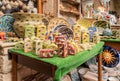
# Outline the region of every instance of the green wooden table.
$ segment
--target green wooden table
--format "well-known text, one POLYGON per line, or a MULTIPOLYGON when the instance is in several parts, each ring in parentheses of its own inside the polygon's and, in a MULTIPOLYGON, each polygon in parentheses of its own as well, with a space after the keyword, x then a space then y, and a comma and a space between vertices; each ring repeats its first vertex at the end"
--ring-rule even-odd
MULTIPOLYGON (((68 73, 77 67, 86 62, 86 61, 99 54, 102 52, 102 48, 104 44, 104 42, 101 42, 99 43, 94 46, 93 47, 91 50, 87 50, 79 53, 73 56, 69 55, 69 56, 65 58, 61 58, 56 55, 55 57, 51 58, 40 58, 39 56, 33 55, 30 51, 29 53, 25 53, 23 50, 19 50, 11 49, 8 51, 12 58, 12 64, 13 68, 12 75, 13 75, 12 79, 14 79, 11 81, 17 81, 17 63, 24 65, 31 68, 32 69, 39 71, 54 78, 54 81, 60 81, 61 77, 68 73)), ((100 65, 99 67, 101 67, 100 65)), ((100 75, 99 78, 100 79, 100 75)), ((102 80, 98 80, 100 81, 102 80)))

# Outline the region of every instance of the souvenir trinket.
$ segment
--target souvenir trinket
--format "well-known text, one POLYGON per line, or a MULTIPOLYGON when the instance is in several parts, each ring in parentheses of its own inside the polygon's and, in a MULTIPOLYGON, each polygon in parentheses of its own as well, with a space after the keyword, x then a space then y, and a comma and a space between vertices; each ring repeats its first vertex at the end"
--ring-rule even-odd
POLYGON ((80 36, 81 35, 79 35, 76 33, 75 32, 74 39, 74 40, 76 44, 80 44, 81 42, 81 41, 80 38, 81 40, 80 36))
POLYGON ((25 28, 25 38, 28 38, 26 37, 31 38, 33 36, 35 36, 35 31, 34 33, 35 29, 33 25, 26 25, 25 28))
POLYGON ((58 50, 58 46, 56 44, 52 43, 48 45, 47 48, 48 49, 58 50))
POLYGON ((39 40, 33 40, 33 54, 38 55, 39 55, 40 48, 41 50, 42 48, 42 42, 39 40))
MULTIPOLYGON (((15 21, 13 25, 14 29, 14 30, 16 33, 18 37, 24 38, 24 35, 25 31, 24 31, 26 26, 28 26, 29 25, 34 27, 35 29, 36 26, 41 24, 45 22, 42 22, 42 19, 46 17, 45 16, 41 14, 34 14, 30 13, 32 14, 28 13, 13 13, 13 17, 15 18, 15 21)), ((32 29, 31 30, 32 32, 32 29)))
POLYGON ((39 39, 44 40, 45 40, 46 30, 46 26, 42 24, 40 26, 39 24, 36 28, 36 35, 39 39))
POLYGON ((32 46, 32 42, 29 38, 25 38, 24 41, 24 52, 28 52, 32 51, 33 47, 32 46))
MULTIPOLYGON (((81 28, 79 24, 75 24, 73 27, 73 32, 79 34, 77 35, 81 35, 81 28)), ((75 36, 75 35, 74 34, 74 36, 75 36)))
POLYGON ((77 54, 76 53, 76 50, 73 45, 69 44, 68 45, 68 54, 73 55, 77 54))
POLYGON ((15 44, 15 48, 13 49, 22 50, 24 49, 24 42, 22 41, 20 41, 15 44))
POLYGON ((60 44, 59 42, 58 47, 58 56, 63 57, 67 57, 68 53, 68 50, 67 43, 62 43, 60 44))
POLYGON ((85 32, 82 34, 82 42, 83 44, 91 42, 90 41, 89 33, 85 32))
POLYGON ((90 27, 88 28, 90 37, 90 42, 94 41, 93 40, 93 36, 96 31, 97 33, 97 28, 95 27, 90 27))
POLYGON ((75 50, 76 48, 76 53, 80 52, 79 51, 78 43, 77 45, 75 42, 71 41, 69 43, 74 46, 75 50))
POLYGON ((60 44, 64 42, 66 40, 64 36, 59 33, 57 36, 56 35, 54 40, 56 45, 60 44))
POLYGON ((40 49, 40 51, 38 52, 40 52, 39 56, 42 58, 49 58, 54 56, 56 52, 52 49, 40 49))
POLYGON ((100 38, 97 32, 95 32, 93 36, 93 43, 99 43, 100 42, 100 38))

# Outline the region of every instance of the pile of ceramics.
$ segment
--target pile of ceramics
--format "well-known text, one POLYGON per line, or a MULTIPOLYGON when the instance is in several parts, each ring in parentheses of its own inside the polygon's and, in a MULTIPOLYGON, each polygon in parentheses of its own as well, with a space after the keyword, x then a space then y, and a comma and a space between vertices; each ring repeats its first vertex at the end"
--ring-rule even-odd
POLYGON ((33 1, 29 0, 19 0, 15 1, 9 0, 0 0, 0 12, 6 14, 17 12, 26 12, 33 13, 37 13, 37 8, 33 5, 35 5, 33 1))
MULTIPOLYGON (((79 74, 81 75, 82 79, 82 81, 98 81, 98 65, 96 61, 96 57, 95 57, 90 60, 86 62, 86 65, 89 67, 80 67, 79 70, 79 74)), ((119 81, 120 79, 120 71, 119 73, 120 67, 120 62, 116 67, 110 68, 111 67, 102 66, 103 70, 102 68, 102 77, 103 81, 119 81)))

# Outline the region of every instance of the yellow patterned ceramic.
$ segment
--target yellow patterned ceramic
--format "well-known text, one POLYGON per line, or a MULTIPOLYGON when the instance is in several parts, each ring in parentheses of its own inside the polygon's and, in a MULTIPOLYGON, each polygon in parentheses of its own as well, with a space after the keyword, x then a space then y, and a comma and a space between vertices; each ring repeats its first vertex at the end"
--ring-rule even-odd
POLYGON ((94 21, 96 21, 94 19, 82 18, 83 19, 79 19, 77 22, 81 27, 81 29, 89 29, 87 28, 92 26, 94 21))
POLYGON ((13 25, 15 31, 18 36, 23 38, 24 36, 24 32, 26 24, 27 25, 34 25, 35 28, 36 26, 44 23, 44 24, 47 23, 42 20, 45 19, 45 16, 41 14, 27 13, 14 13, 13 16, 15 19, 15 21, 13 25))
POLYGON ((48 31, 53 31, 55 27, 59 26, 60 25, 67 25, 65 26, 70 27, 70 23, 66 20, 63 18, 54 18, 50 20, 48 27, 48 31))

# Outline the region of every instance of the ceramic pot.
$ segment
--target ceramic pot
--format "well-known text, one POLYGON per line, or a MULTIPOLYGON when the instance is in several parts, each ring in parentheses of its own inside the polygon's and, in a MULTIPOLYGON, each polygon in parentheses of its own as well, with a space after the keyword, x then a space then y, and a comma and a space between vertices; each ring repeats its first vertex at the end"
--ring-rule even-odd
POLYGON ((44 15, 40 14, 26 13, 14 13, 13 16, 15 19, 15 21, 13 25, 14 30, 18 37, 24 38, 24 34, 25 26, 28 25, 33 25, 35 28, 37 25, 44 24, 44 22, 42 20, 44 19, 44 15))
POLYGON ((106 36, 112 36, 112 32, 109 28, 105 28, 103 31, 103 35, 106 36))

